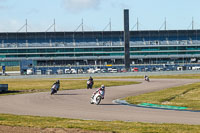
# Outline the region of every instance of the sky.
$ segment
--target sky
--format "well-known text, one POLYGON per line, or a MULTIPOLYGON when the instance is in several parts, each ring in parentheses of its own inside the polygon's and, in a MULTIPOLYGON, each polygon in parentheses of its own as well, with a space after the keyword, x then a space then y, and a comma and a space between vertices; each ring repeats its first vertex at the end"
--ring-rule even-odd
MULTIPOLYGON (((139 26, 139 30, 155 30, 164 29, 164 26, 162 26, 166 17, 167 27, 168 30, 191 29, 192 17, 194 21, 194 29, 200 29, 200 16, 199 14, 200 10, 199 6, 200 4, 200 0, 0 0, 0 32, 16 32, 25 24, 25 20, 27 19, 28 25, 28 31, 33 32, 42 32, 47 30, 53 23, 54 19, 56 23, 56 31, 81 31, 81 28, 77 27, 83 22, 84 31, 96 31, 109 30, 109 27, 106 27, 111 19, 112 30, 115 31, 119 30, 123 30, 123 10, 129 8, 130 30, 137 30, 135 25, 138 18, 139 26)), ((19 31, 24 33, 25 29, 24 28, 19 31)), ((55 29, 52 28, 48 31, 52 31, 55 29)))

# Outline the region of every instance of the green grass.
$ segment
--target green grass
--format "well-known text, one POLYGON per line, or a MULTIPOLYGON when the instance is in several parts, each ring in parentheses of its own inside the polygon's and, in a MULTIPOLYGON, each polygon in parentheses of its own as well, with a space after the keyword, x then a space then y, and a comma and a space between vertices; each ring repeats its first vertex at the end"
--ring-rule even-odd
MULTIPOLYGON (((50 89, 55 80, 49 79, 2 79, 0 82, 2 84, 8 84, 9 91, 14 93, 12 93, 0 94, 0 95, 4 95, 22 93, 39 92, 46 91, 50 91, 50 89)), ((86 87, 86 80, 60 80, 60 85, 61 83, 60 90, 78 89, 85 89, 86 87)), ((94 81, 94 85, 93 88, 97 88, 101 86, 103 84, 107 87, 112 86, 116 86, 125 85, 136 84, 140 82, 128 81, 110 81, 102 80, 104 81, 99 80, 95 80, 97 81, 94 81)))
POLYGON ((0 114, 0 125, 13 126, 31 127, 46 128, 77 128, 86 130, 99 131, 107 131, 123 133, 128 132, 133 133, 170 133, 174 132, 179 133, 199 133, 200 131, 200 125, 193 125, 173 124, 156 124, 148 123, 132 122, 112 121, 100 121, 86 120, 70 119, 64 118, 48 117, 28 116, 23 116, 4 114, 0 114))
POLYGON ((127 97, 123 99, 126 100, 126 101, 132 104, 149 103, 155 104, 166 105, 179 106, 184 107, 188 107, 189 110, 200 110, 200 83, 193 83, 195 84, 191 84, 177 87, 170 88, 155 92, 143 94, 141 95, 131 97, 127 97))

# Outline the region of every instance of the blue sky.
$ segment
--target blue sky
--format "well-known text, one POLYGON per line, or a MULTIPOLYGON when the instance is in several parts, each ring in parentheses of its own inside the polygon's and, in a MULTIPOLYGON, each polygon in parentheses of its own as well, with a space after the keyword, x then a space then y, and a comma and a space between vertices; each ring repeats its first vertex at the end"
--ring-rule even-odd
MULTIPOLYGON (((84 22, 84 29, 92 31, 103 30, 109 22, 110 17, 111 18, 112 24, 112 30, 123 30, 123 9, 129 9, 130 19, 130 30, 135 25, 138 17, 140 23, 139 28, 141 30, 158 30, 164 22, 165 16, 167 20, 167 29, 189 29, 192 21, 192 16, 194 19, 194 27, 200 30, 200 16, 199 14, 200 10, 199 6, 200 4, 200 0, 0 0, 0 14, 1 18, 0 25, 0 32, 15 32, 21 28, 25 23, 25 19, 29 20, 28 21, 28 31, 46 31, 53 22, 54 17, 56 21, 56 31, 74 31, 81 23, 82 17, 84 22)), ((54 30, 52 28, 50 31, 54 30)), ((25 31, 24 29, 21 31, 25 31)))

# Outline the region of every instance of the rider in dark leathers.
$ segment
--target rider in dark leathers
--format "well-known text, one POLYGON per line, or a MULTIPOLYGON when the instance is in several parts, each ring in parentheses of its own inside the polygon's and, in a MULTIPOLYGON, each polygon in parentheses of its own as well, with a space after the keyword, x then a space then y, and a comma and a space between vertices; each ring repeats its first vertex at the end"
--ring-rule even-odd
POLYGON ((51 95, 55 93, 57 93, 58 89, 59 91, 60 85, 60 81, 58 79, 52 86, 51 91, 51 95))
POLYGON ((92 77, 90 75, 90 77, 87 82, 87 89, 90 89, 88 88, 92 89, 94 82, 92 77))
POLYGON ((94 84, 93 79, 90 75, 89 81, 90 80, 92 82, 92 86, 94 84))

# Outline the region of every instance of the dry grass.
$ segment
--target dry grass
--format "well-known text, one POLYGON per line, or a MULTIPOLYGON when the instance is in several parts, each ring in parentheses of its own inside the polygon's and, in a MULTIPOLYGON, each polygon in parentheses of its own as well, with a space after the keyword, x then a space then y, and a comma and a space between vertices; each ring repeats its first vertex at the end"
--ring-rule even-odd
MULTIPOLYGON (((1 84, 8 84, 9 91, 18 91, 23 93, 32 92, 48 91, 50 90, 52 85, 56 80, 50 79, 4 79, 0 81, 1 84)), ((61 83, 60 90, 78 89, 85 89, 86 87, 86 80, 60 80, 60 85, 61 83)), ((98 80, 96 80, 93 88, 97 88, 101 86, 101 84, 103 84, 108 87, 111 86, 115 86, 126 85, 135 84, 139 82, 129 81, 110 81, 102 80, 104 81, 98 80)), ((11 94, 15 94, 17 93, 13 93, 11 94)), ((9 94, 11 93, 6 93, 9 94)), ((1 93, 0 95, 2 95, 1 93)))
POLYGON ((27 116, 10 115, 6 114, 5 114, 0 114, 0 125, 17 126, 27 127, 48 128, 77 128, 86 130, 99 131, 107 131, 123 133, 199 133, 200 131, 200 125, 193 125, 173 124, 162 124, 144 123, 132 122, 112 121, 98 121, 88 120, 68 119, 64 118, 48 117, 27 116))

